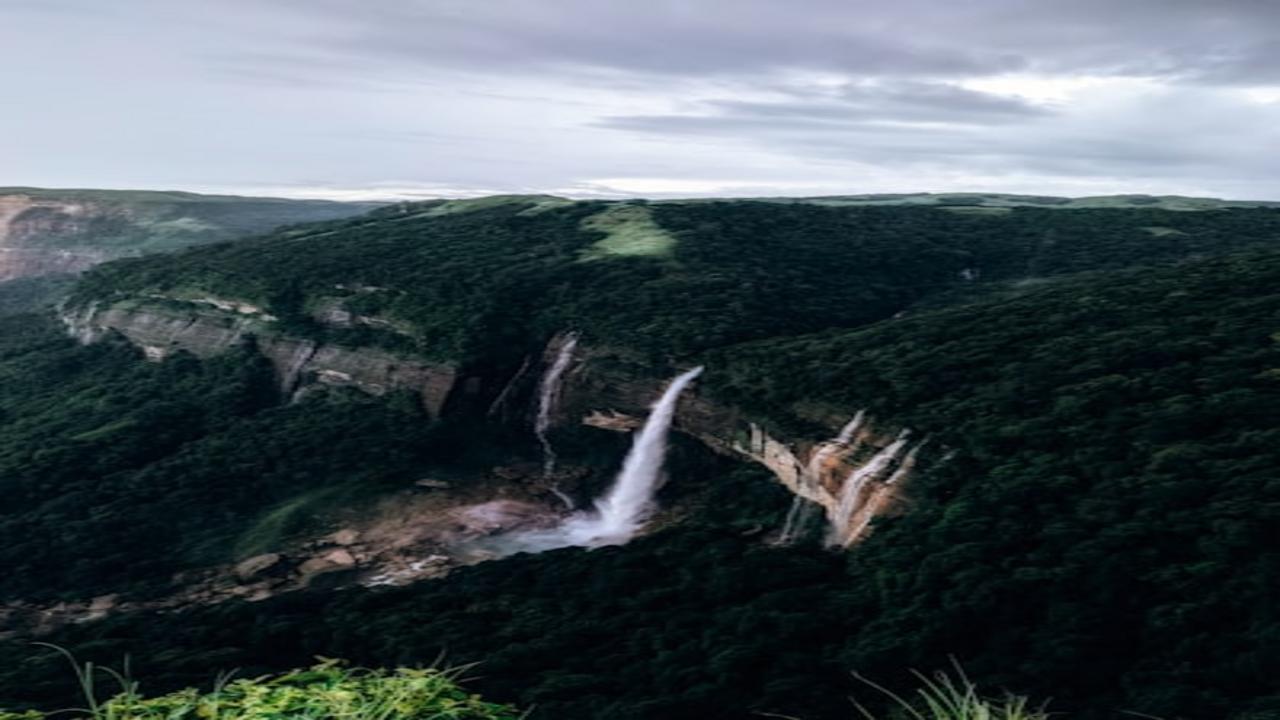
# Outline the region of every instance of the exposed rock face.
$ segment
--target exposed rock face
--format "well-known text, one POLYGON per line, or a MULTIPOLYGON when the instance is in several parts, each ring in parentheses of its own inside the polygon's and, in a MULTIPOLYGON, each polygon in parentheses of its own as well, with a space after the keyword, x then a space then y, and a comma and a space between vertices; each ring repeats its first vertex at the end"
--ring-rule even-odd
POLYGON ((778 480, 792 492, 821 506, 829 521, 828 544, 846 547, 863 538, 874 517, 892 512, 901 499, 902 482, 913 470, 925 441, 912 442, 910 431, 905 429, 890 437, 867 426, 846 437, 839 435, 818 443, 807 441, 781 441, 772 437, 757 425, 751 423, 748 442, 735 444, 733 450, 770 469, 778 480))
MULTIPOLYGON (((92 342, 114 330, 144 349, 148 358, 161 359, 179 348, 205 358, 223 352, 251 334, 259 350, 274 364, 282 390, 289 394, 316 385, 349 386, 378 396, 396 388, 418 392, 430 413, 441 414, 453 393, 469 391, 456 368, 372 348, 337 347, 279 334, 273 326, 277 320, 260 307, 238 299, 204 297, 182 300, 153 297, 100 309, 93 304, 63 317, 70 331, 84 342, 92 342)), ((694 393, 681 401, 674 428, 698 439, 717 452, 744 458, 765 466, 789 491, 823 507, 829 525, 828 544, 845 547, 864 537, 873 517, 894 511, 902 502, 901 488, 915 468, 924 439, 914 438, 908 429, 890 427, 861 414, 825 420, 831 429, 818 436, 798 438, 774 437, 760 423, 738 410, 694 393)), ((591 361, 607 353, 583 348, 584 362, 565 378, 562 401, 554 423, 574 418, 588 426, 626 432, 640 426, 653 400, 661 393, 665 379, 616 369, 616 363, 591 361)), ((509 386, 525 374, 523 367, 514 378, 489 378, 509 386)))
MULTIPOLYGON (((904 501, 903 488, 916 466, 926 439, 914 437, 909 430, 890 427, 859 413, 843 419, 845 426, 815 437, 785 438, 771 436, 757 421, 738 410, 697 394, 696 388, 680 402, 674 429, 696 438, 716 452, 749 459, 766 467, 787 490, 822 507, 829 525, 828 544, 844 548, 864 538, 874 517, 898 511, 904 501)), ((562 421, 576 417, 583 425, 624 432, 639 426, 648 412, 648 404, 661 393, 663 380, 591 368, 590 363, 566 388, 562 421)))
POLYGON ((618 412, 609 408, 608 410, 594 410, 582 418, 582 423, 589 426, 620 432, 628 432, 640 428, 643 424, 642 418, 618 412))
POLYGON ((175 612, 194 605, 212 604, 237 599, 256 601, 303 589, 335 588, 353 585, 378 586, 402 585, 445 576, 456 567, 490 559, 471 546, 478 539, 518 529, 549 527, 560 521, 564 512, 551 494, 536 484, 539 467, 531 463, 519 477, 515 467, 497 468, 465 487, 453 487, 425 493, 406 488, 348 516, 349 524, 322 537, 289 541, 275 551, 253 556, 235 563, 185 571, 174 576, 171 594, 148 600, 129 599, 111 595, 44 606, 20 601, 0 604, 0 640, 42 635, 68 625, 92 621, 117 612, 175 612))
POLYGON ((249 582, 264 579, 282 566, 284 559, 280 553, 268 553, 249 558, 237 564, 234 569, 235 576, 242 582, 249 582))
POLYGON ((108 258, 108 253, 103 250, 79 246, 49 246, 38 241, 45 237, 69 237, 86 233, 96 217, 101 222, 110 222, 111 214, 89 204, 40 200, 24 195, 0 195, 0 282, 18 278, 57 274, 78 273, 108 258))
POLYGON ((310 385, 347 386, 378 396, 393 390, 407 390, 420 395, 428 412, 439 415, 458 382, 458 371, 450 365, 428 362, 374 348, 353 348, 317 344, 310 340, 280 334, 273 326, 277 319, 254 305, 237 300, 213 298, 181 300, 155 298, 100 308, 94 304, 64 314, 63 320, 70 333, 84 343, 96 342, 115 331, 143 349, 149 359, 160 360, 181 349, 202 358, 216 356, 252 337, 259 351, 273 363, 283 393, 291 394, 310 385))

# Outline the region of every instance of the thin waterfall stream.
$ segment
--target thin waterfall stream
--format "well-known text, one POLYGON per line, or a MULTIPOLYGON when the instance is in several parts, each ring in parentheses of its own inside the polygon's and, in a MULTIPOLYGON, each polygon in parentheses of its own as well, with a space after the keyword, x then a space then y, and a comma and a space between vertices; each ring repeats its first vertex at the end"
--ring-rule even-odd
MULTIPOLYGON (((552 414, 559 399, 563 376, 572 360, 578 341, 576 333, 569 333, 560 347, 554 361, 541 380, 539 387, 539 404, 534 426, 535 434, 542 448, 543 458, 542 477, 547 480, 553 475, 558 459, 548 436, 552 414)), ((570 510, 574 508, 574 500, 553 484, 550 488, 570 510)))

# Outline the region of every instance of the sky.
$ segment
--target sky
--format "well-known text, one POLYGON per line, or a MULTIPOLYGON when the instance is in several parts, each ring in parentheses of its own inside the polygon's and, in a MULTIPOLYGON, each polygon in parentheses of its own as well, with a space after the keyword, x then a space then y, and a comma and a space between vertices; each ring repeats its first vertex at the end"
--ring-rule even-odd
POLYGON ((537 192, 581 197, 822 195, 884 192, 975 191, 1070 195, 1140 193, 1280 200, 1280 0, 215 0, 0 0, 0 185, 167 189, 349 199, 406 198, 537 192))

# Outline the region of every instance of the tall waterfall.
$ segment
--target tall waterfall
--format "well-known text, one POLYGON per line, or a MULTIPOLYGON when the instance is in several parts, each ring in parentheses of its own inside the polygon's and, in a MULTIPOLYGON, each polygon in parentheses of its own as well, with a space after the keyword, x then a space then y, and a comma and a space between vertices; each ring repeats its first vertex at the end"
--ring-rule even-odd
POLYGON ((625 543, 637 533, 652 511, 662 472, 668 435, 681 392, 702 372, 703 367, 697 367, 678 376, 670 383, 654 406, 645 424, 635 438, 621 470, 609 490, 595 501, 593 509, 575 513, 553 529, 522 531, 480 541, 476 544, 490 557, 499 557, 521 552, 539 552, 570 546, 592 547, 625 543))
POLYGON ((577 345, 577 335, 569 332, 561 346, 553 363, 541 379, 539 387, 539 404, 534 426, 534 430, 543 452, 543 464, 542 473, 544 478, 549 477, 554 471, 557 459, 556 455, 548 437, 552 413, 559 398, 562 378, 572 359, 573 353, 577 345))
POLYGON ((690 382, 701 374, 703 367, 699 366, 680 375, 671 382, 653 409, 644 426, 637 436, 618 476, 610 490, 595 502, 596 512, 583 518, 574 529, 575 534, 592 539, 593 544, 609 544, 628 541, 638 530, 651 511, 664 462, 668 434, 680 395, 690 382))

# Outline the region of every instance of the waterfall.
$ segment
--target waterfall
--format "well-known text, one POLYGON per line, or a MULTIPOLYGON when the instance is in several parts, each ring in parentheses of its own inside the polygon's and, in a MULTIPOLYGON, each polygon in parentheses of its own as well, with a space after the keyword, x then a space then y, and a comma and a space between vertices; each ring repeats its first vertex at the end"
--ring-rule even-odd
POLYGON ((282 394, 290 394, 301 384, 303 367, 310 361, 317 351, 317 346, 312 342, 308 340, 299 343, 295 348, 283 370, 281 389, 282 394))
POLYGON ((841 545, 847 543, 852 536, 850 522, 853 515, 858 509, 864 487, 871 481, 883 473, 898 457, 908 442, 910 430, 903 430, 893 442, 875 454, 865 463, 853 471, 846 479, 840 490, 839 500, 828 539, 829 545, 841 545))
POLYGON ((654 406, 644 426, 638 434, 618 476, 610 490, 595 502, 596 513, 586 518, 574 529, 575 533, 591 538, 594 544, 611 544, 628 540, 636 533, 652 509, 653 499, 657 490, 665 455, 667 437, 680 395, 688 384, 701 374, 703 367, 699 366, 680 375, 672 381, 654 406))
POLYGON ((783 527, 776 541, 777 545, 790 545, 800 539, 819 506, 797 494, 785 518, 783 527))
POLYGON ((595 501, 593 509, 575 513, 556 528, 515 532, 503 536, 481 539, 472 545, 489 557, 501 557, 520 552, 540 552, 570 546, 592 547, 621 544, 630 540, 639 530, 652 511, 654 498, 660 483, 668 435, 681 392, 703 371, 701 366, 681 374, 672 380, 653 408, 643 428, 637 433, 621 470, 609 490, 595 501))
POLYGON ((914 467, 918 455, 922 448, 929 442, 927 438, 916 445, 904 458, 897 468, 884 483, 886 485, 892 485, 898 482, 908 474, 914 467))
POLYGON ((837 437, 824 443, 813 455, 808 464, 808 469, 814 478, 818 478, 827 459, 836 452, 848 446, 854 434, 861 426, 865 418, 865 410, 859 410, 855 415, 841 430, 837 437))
POLYGON ((543 452, 543 463, 542 474, 544 478, 550 477, 554 471, 557 459, 556 455, 548 437, 552 414, 559 397, 562 377, 571 361, 577 342, 577 335, 569 332, 560 348, 554 361, 542 378, 539 385, 539 404, 534 426, 534 430, 543 452))

